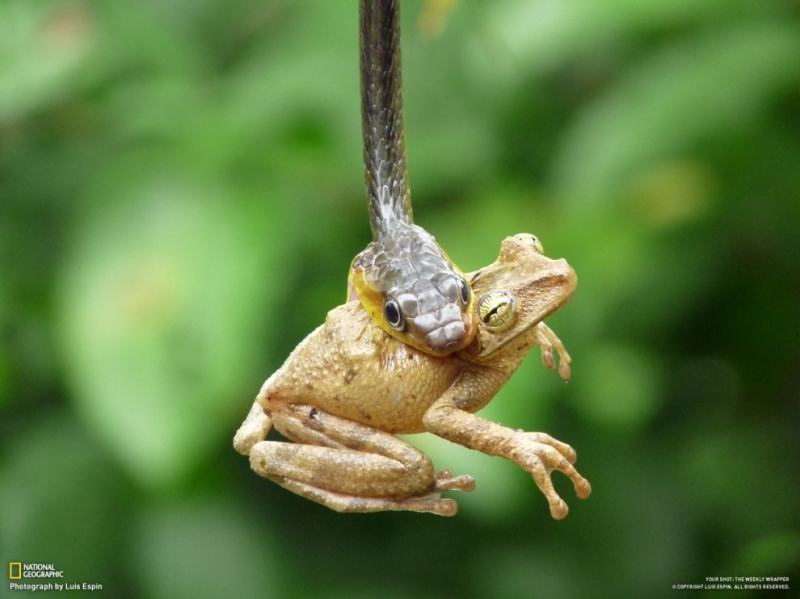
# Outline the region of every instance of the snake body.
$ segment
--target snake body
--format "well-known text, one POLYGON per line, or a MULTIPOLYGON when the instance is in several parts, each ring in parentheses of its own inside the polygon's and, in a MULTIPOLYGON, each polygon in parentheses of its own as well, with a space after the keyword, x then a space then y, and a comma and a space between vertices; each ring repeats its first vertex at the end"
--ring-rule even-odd
POLYGON ((360 0, 360 55, 362 128, 364 147, 365 176, 373 241, 352 262, 349 279, 350 287, 370 315, 383 330, 403 342, 432 355, 445 355, 464 348, 473 340, 476 330, 471 289, 460 271, 439 246, 433 236, 413 222, 406 158, 402 106, 398 2, 394 0, 360 0))

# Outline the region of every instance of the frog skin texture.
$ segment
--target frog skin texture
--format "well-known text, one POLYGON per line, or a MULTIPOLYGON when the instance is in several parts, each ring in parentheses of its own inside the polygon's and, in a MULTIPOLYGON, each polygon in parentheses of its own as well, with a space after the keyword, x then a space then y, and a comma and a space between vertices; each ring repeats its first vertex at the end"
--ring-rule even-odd
POLYGON ((484 453, 509 459, 528 472, 547 499, 552 517, 562 520, 569 509, 553 488, 550 474, 557 469, 572 480, 578 498, 588 498, 592 486, 573 467, 577 455, 571 447, 545 434, 511 429, 473 414, 488 403, 515 371, 532 347, 540 345, 545 365, 555 369, 554 349, 560 356, 559 373, 568 379, 570 358, 559 339, 542 320, 566 304, 578 283, 574 271, 564 259, 554 260, 543 255, 538 240, 530 234, 520 234, 504 239, 497 261, 468 276, 478 301, 479 316, 484 298, 504 298, 508 318, 498 327, 487 314, 478 318, 478 334, 469 348, 445 357, 430 356, 396 340, 379 329, 357 301, 331 309, 324 322, 297 346, 280 369, 267 379, 233 441, 236 450, 250 458, 252 470, 291 491, 340 512, 407 510, 450 516, 458 513, 456 500, 440 497, 445 490, 473 491, 476 482, 470 475, 454 476, 447 470, 435 472, 430 458, 394 434, 425 431, 484 453), (264 440, 273 426, 291 442, 264 440))

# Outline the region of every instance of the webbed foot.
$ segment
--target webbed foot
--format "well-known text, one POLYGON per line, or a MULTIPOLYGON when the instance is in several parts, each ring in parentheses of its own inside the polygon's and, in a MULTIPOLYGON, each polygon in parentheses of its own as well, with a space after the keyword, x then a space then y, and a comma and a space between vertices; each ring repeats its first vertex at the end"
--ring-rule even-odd
POLYGON ((576 454, 572 447, 555 439, 546 433, 516 431, 510 442, 508 453, 513 460, 531 474, 537 486, 547 499, 552 517, 561 520, 568 514, 569 509, 566 503, 554 489, 551 478, 552 471, 557 470, 566 475, 572 482, 577 496, 581 499, 587 499, 591 493, 591 486, 588 480, 579 474, 573 465, 576 460, 576 454))

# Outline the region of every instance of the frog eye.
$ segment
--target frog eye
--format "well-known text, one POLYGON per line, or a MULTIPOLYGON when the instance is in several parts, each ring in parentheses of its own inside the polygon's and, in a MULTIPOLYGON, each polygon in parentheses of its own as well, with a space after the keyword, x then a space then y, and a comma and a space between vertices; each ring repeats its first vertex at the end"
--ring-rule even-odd
POLYGON ((479 299, 478 312, 479 316, 482 322, 489 328, 497 331, 501 331, 509 327, 516 320, 516 309, 514 301, 512 297, 508 292, 498 290, 486 294, 479 299))
POLYGON ((458 277, 458 285, 460 293, 460 298, 463 305, 466 306, 468 305, 471 298, 471 290, 465 279, 458 277))
POLYGON ((384 304, 384 315, 387 322, 393 329, 400 331, 404 330, 405 326, 405 321, 397 301, 389 297, 384 304))
POLYGON ((534 235, 530 235, 531 239, 531 242, 534 248, 538 253, 543 254, 544 254, 543 244, 541 242, 538 237, 534 235))

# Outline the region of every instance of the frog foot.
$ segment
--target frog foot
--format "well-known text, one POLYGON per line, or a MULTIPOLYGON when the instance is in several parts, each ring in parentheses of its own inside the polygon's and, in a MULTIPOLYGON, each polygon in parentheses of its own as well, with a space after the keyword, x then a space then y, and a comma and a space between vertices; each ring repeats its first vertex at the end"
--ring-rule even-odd
POLYGON ((542 355, 542 360, 545 367, 551 370, 556 370, 556 361, 554 353, 558 354, 558 369, 559 375, 565 382, 570 380, 571 374, 571 367, 570 369, 571 358, 563 343, 555 333, 544 322, 540 322, 536 327, 536 342, 540 347, 542 355))
POLYGON ((243 455, 248 456, 253 446, 257 443, 264 440, 268 434, 272 426, 272 421, 260 404, 256 402, 252 406, 246 418, 237 431, 234 437, 233 444, 236 451, 243 455))
POLYGON ((450 471, 445 469, 436 473, 435 478, 435 491, 456 490, 461 490, 467 492, 475 490, 475 481, 473 477, 468 475, 463 475, 454 477, 450 471))
POLYGON ((576 460, 576 454, 572 447, 555 439, 546 433, 516 431, 512 439, 509 453, 513 460, 531 474, 537 486, 547 499, 552 518, 559 520, 565 518, 569 511, 567 504, 554 489, 551 478, 551 471, 556 470, 566 475, 572 481, 577 497, 585 500, 591 493, 591 484, 579 474, 573 465, 576 460))

